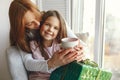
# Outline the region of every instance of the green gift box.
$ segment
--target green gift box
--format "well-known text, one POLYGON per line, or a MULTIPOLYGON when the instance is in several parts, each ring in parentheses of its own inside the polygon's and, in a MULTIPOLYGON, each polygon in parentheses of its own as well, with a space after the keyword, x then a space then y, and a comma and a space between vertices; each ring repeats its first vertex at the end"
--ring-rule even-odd
POLYGON ((105 70, 101 69, 98 67, 87 65, 83 63, 78 62, 80 63, 74 61, 74 62, 68 64, 64 66, 62 66, 53 71, 50 76, 50 80, 110 80, 112 75, 112 73, 105 70))

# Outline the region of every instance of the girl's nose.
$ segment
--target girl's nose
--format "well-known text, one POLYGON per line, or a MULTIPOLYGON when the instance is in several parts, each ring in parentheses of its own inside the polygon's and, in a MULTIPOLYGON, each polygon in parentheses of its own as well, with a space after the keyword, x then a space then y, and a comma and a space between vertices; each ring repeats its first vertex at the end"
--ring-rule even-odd
POLYGON ((53 31, 53 27, 51 27, 50 26, 49 31, 53 31))

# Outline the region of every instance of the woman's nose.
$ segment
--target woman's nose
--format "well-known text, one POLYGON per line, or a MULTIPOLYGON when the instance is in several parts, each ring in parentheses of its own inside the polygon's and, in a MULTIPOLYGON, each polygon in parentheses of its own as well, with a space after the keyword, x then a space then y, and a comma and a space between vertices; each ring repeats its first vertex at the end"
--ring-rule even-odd
POLYGON ((40 24, 40 22, 36 20, 35 23, 35 28, 39 28, 40 24))

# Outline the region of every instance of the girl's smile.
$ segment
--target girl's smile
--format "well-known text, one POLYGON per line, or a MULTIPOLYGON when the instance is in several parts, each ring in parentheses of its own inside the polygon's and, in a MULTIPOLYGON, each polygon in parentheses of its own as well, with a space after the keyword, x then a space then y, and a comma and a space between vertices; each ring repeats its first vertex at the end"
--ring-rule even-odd
POLYGON ((51 40, 55 39, 59 31, 60 27, 60 23, 58 18, 53 16, 49 17, 48 17, 41 27, 40 29, 40 33, 41 35, 44 39, 45 40, 51 40))

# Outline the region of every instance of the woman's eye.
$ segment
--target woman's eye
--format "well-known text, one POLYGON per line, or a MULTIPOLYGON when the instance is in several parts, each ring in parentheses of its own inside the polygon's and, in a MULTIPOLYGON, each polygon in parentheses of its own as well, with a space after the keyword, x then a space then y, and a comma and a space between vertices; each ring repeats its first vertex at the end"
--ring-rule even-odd
POLYGON ((25 25, 27 26, 31 26, 32 24, 32 22, 31 22, 27 24, 25 25))

